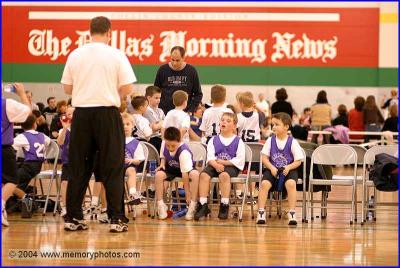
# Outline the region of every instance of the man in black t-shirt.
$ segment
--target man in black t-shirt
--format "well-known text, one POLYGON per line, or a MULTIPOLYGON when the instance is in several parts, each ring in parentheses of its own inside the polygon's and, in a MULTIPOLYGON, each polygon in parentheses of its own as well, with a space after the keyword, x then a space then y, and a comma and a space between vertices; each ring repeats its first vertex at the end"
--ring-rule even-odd
POLYGON ((189 94, 187 109, 185 110, 192 113, 201 101, 203 94, 201 88, 197 71, 192 65, 188 64, 184 61, 185 53, 185 48, 178 46, 176 46, 171 49, 171 61, 168 63, 161 66, 157 72, 154 85, 162 89, 161 100, 159 106, 164 112, 166 115, 170 110, 174 109, 172 98, 173 93, 178 90, 183 90, 189 94))

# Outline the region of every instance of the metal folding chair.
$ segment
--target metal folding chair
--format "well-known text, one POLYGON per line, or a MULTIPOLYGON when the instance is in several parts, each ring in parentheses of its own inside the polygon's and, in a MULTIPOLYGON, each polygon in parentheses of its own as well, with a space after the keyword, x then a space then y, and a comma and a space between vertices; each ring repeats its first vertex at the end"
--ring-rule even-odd
MULTIPOLYGON (((154 218, 155 216, 155 210, 151 211, 151 208, 150 203, 151 199, 149 196, 149 187, 148 187, 152 180, 152 182, 154 182, 155 176, 149 172, 147 165, 145 168, 145 173, 143 177, 145 179, 146 185, 146 200, 147 204, 148 216, 154 218)), ((147 147, 147 153, 148 151, 147 160, 149 164, 150 162, 151 161, 156 161, 158 167, 160 164, 160 157, 159 153, 155 147, 151 144, 147 142, 143 142, 141 143, 147 147)), ((156 199, 154 196, 154 205, 156 205, 156 199)))

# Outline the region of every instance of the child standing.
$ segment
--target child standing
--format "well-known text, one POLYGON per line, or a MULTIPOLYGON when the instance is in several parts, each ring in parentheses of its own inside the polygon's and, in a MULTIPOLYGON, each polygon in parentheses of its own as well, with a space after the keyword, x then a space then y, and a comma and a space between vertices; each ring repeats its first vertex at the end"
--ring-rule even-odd
POLYGON ((143 116, 149 121, 151 129, 152 129, 153 133, 150 138, 149 142, 159 151, 161 146, 161 130, 163 122, 165 115, 162 109, 159 108, 159 105, 161 97, 161 89, 156 86, 150 86, 146 88, 145 98, 146 97, 149 105, 146 111, 143 116))
POLYGON ((189 208, 184 219, 189 220, 193 219, 196 207, 198 191, 199 173, 194 167, 193 162, 193 156, 187 144, 183 143, 181 140, 181 132, 176 127, 169 127, 164 132, 164 140, 161 147, 161 163, 155 176, 156 196, 158 207, 158 213, 159 219, 167 219, 167 207, 163 201, 164 181, 170 181, 177 177, 182 177, 185 191, 186 202, 189 204, 189 208))
POLYGON ((236 134, 237 121, 238 121, 236 114, 229 112, 222 114, 220 126, 221 133, 211 138, 207 146, 207 167, 202 171, 200 176, 199 191, 200 198, 198 207, 194 217, 196 221, 202 217, 207 216, 210 212, 207 203, 207 198, 209 193, 210 179, 213 177, 219 177, 221 193, 221 201, 218 218, 221 219, 227 219, 229 214, 229 199, 231 187, 230 181, 232 177, 237 177, 240 171, 243 170, 245 162, 245 146, 243 142, 236 134))
POLYGON ((133 117, 134 127, 132 135, 133 137, 137 137, 139 140, 148 141, 153 133, 149 120, 144 117, 143 114, 147 111, 148 103, 146 97, 142 96, 137 96, 132 99, 131 103, 133 108, 134 108, 133 117))
POLYGON ((190 118, 191 128, 189 133, 191 142, 192 141, 201 141, 202 133, 201 129, 200 131, 200 126, 202 122, 203 108, 203 107, 200 103, 199 105, 194 112, 192 116, 190 116, 190 118))
POLYGON ((288 215, 289 220, 288 225, 297 225, 296 214, 295 216, 296 194, 296 185, 298 177, 297 169, 300 165, 303 158, 302 150, 297 140, 290 136, 287 133, 291 125, 291 119, 289 115, 285 113, 277 113, 272 115, 272 129, 274 133, 266 142, 261 152, 262 156, 262 162, 266 168, 264 173, 259 191, 258 200, 258 205, 257 224, 265 224, 266 222, 265 209, 264 209, 269 191, 272 186, 279 184, 279 180, 282 179, 287 191, 288 195, 289 210, 288 215), (280 177, 281 173, 284 177, 280 177))
POLYGON ((255 103, 251 92, 245 92, 240 95, 238 101, 242 112, 238 114, 238 133, 244 142, 258 142, 260 139, 261 125, 262 127, 263 123, 260 119, 259 114, 255 108, 255 103))

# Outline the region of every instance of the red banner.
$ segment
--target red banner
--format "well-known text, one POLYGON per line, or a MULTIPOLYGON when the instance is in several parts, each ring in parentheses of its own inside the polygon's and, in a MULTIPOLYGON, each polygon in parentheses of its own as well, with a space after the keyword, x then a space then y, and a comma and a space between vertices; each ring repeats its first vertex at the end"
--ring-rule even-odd
POLYGON ((64 63, 70 52, 89 41, 89 22, 92 17, 106 13, 112 20, 112 36, 111 45, 123 50, 133 64, 153 65, 167 62, 170 48, 175 45, 182 45, 186 48, 188 61, 196 65, 243 65, 266 66, 303 66, 378 67, 379 8, 307 8, 225 7, 125 7, 111 6, 107 7, 61 6, 3 6, 3 35, 2 54, 4 63, 64 63))

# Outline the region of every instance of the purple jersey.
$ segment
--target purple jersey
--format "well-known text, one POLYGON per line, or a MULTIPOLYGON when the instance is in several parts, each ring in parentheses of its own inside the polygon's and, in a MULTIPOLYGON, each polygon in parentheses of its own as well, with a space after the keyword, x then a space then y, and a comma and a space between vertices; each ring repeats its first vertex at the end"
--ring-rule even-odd
POLYGON ((292 155, 291 148, 293 137, 289 136, 287 141, 283 150, 279 150, 276 141, 276 137, 274 134, 271 138, 271 144, 270 155, 269 159, 272 165, 276 167, 277 168, 281 168, 292 163, 294 160, 293 153, 292 155))
POLYGON ((69 150, 70 136, 70 130, 67 129, 65 135, 65 137, 63 145, 60 146, 62 151, 61 154, 62 163, 64 164, 68 164, 69 160, 68 154, 69 150))
POLYGON ((12 145, 13 143, 13 125, 9 120, 7 116, 6 109, 6 99, 2 98, 2 141, 2 145, 12 145))
POLYGON ((214 136, 213 143, 213 144, 215 151, 215 155, 217 159, 226 160, 230 160, 236 157, 237 153, 238 146, 239 144, 240 138, 236 136, 235 137, 231 143, 227 146, 226 146, 222 143, 220 139, 220 135, 216 135, 218 136, 214 136))
MULTIPOLYGON (((126 143, 125 148, 125 158, 130 159, 134 159, 134 155, 137 148, 139 144, 139 141, 136 139, 132 139, 130 142, 126 143)), ((127 167, 130 165, 126 164, 125 163, 125 167, 127 167)))
POLYGON ((183 143, 178 148, 174 156, 172 156, 166 147, 164 147, 163 154, 166 164, 166 170, 174 170, 178 172, 180 172, 180 167, 179 158, 181 153, 185 150, 186 150, 191 154, 191 158, 193 159, 193 155, 190 149, 187 144, 183 143))
POLYGON ((25 132, 21 134, 24 135, 28 141, 29 145, 29 149, 28 151, 24 149, 23 150, 25 158, 25 161, 44 161, 45 145, 45 138, 44 134, 39 132, 35 133, 27 132, 25 132))
POLYGON ((202 131, 200 130, 200 126, 202 122, 202 118, 199 118, 192 116, 190 118, 191 121, 191 128, 200 138, 202 135, 202 131), (196 123, 194 124, 192 124, 192 123, 196 123))

